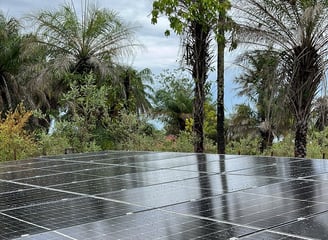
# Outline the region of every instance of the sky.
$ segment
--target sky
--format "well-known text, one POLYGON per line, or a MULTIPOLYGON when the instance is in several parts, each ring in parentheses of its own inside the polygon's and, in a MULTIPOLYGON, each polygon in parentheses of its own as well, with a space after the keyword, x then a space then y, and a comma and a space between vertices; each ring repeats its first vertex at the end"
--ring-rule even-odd
MULTIPOLYGON (((152 25, 150 17, 153 0, 94 0, 89 0, 92 4, 94 1, 99 8, 107 8, 116 11, 123 21, 133 26, 136 26, 136 36, 139 42, 144 45, 143 49, 137 52, 133 58, 121 60, 124 65, 130 65, 139 70, 146 68, 150 68, 155 75, 159 74, 165 69, 175 69, 179 67, 180 39, 174 34, 168 37, 164 36, 164 31, 169 28, 168 22, 165 17, 160 18, 157 25, 152 25)), ((85 0, 0 0, 0 10, 8 17, 15 17, 20 18, 30 14, 34 14, 44 9, 51 10, 57 9, 66 2, 73 2, 78 9, 85 0)), ((237 74, 237 68, 233 64, 233 53, 226 52, 225 69, 225 106, 227 114, 231 113, 235 104, 241 103, 245 100, 237 96, 236 85, 233 84, 233 80, 237 74)), ((215 72, 209 74, 209 81, 213 82, 212 87, 213 96, 215 99, 216 88, 215 84, 216 76, 215 72)))

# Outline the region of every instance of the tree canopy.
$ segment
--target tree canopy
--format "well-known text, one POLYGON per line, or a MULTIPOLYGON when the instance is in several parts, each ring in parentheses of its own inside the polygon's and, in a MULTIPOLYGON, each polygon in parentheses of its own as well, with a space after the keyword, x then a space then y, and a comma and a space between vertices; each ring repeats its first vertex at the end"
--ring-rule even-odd
POLYGON ((288 90, 287 95, 289 100, 288 105, 293 114, 295 121, 295 157, 306 157, 306 151, 308 123, 311 112, 313 101, 320 87, 320 83, 324 80, 325 73, 327 66, 327 59, 328 41, 325 36, 328 28, 328 16, 327 1, 307 0, 290 1, 270 0, 240 0, 236 5, 237 13, 240 26, 240 37, 244 42, 259 44, 263 46, 271 46, 280 53, 280 66, 284 69, 280 73, 279 77, 281 86, 288 90))

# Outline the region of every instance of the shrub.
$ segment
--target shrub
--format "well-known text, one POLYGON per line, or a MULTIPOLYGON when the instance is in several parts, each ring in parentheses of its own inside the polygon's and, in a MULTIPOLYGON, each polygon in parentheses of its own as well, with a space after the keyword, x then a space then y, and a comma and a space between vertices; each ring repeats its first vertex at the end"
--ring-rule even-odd
POLYGON ((101 150, 101 147, 96 144, 94 137, 94 133, 84 125, 85 121, 82 119, 76 117, 74 120, 75 121, 61 120, 55 123, 55 130, 51 137, 50 136, 48 140, 53 140, 49 143, 53 145, 51 152, 56 149, 61 151, 58 153, 63 153, 65 148, 73 148, 77 152, 92 152, 101 150))
POLYGON ((62 135, 57 133, 51 134, 51 135, 45 132, 41 132, 38 136, 38 144, 40 151, 43 155, 50 155, 63 154, 65 151, 65 149, 71 147, 70 143, 69 145, 69 140, 64 136, 60 136, 62 135))
POLYGON ((13 160, 26 158, 34 155, 37 153, 37 149, 33 134, 30 133, 24 129, 28 121, 32 114, 31 112, 26 110, 21 103, 13 112, 11 111, 7 113, 5 118, 0 120, 0 161, 9 160, 13 160))
POLYGON ((259 138, 256 138, 248 136, 247 138, 242 138, 238 140, 231 141, 227 144, 226 149, 227 154, 233 154, 252 155, 258 155, 260 154, 259 149, 259 138))

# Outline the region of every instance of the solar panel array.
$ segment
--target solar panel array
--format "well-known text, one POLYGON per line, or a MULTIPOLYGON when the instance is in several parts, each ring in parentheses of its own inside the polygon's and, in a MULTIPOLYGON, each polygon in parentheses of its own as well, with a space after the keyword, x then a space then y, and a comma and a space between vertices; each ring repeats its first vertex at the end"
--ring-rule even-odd
POLYGON ((291 158, 262 157, 181 153, 131 152, 101 152, 95 153, 40 157, 28 160, 13 161, 0 164, 0 239, 44 239, 48 240, 71 239, 224 239, 230 240, 245 239, 328 239, 328 161, 291 158))

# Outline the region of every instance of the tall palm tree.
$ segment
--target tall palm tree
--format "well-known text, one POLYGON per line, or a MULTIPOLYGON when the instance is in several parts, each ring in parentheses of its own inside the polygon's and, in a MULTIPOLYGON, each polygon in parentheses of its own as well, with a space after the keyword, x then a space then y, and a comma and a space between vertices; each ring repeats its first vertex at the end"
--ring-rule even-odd
POLYGON ((241 67, 243 71, 241 75, 236 78, 235 82, 240 86, 238 94, 241 96, 246 96, 249 100, 255 104, 257 110, 258 128, 262 139, 260 149, 262 153, 267 147, 272 145, 273 139, 273 128, 278 126, 281 119, 284 114, 279 114, 279 117, 276 117, 278 112, 281 112, 284 101, 284 91, 279 86, 278 77, 279 55, 271 49, 266 50, 258 50, 248 51, 242 54, 237 60, 237 65, 241 67))
MULTIPOLYGON (((193 118, 194 120, 193 130, 195 134, 195 138, 194 149, 195 152, 204 152, 204 123, 205 113, 204 106, 206 98, 206 90, 205 85, 208 75, 209 68, 212 60, 212 54, 210 54, 211 30, 209 26, 196 20, 190 23, 189 29, 184 39, 185 41, 184 46, 187 46, 187 51, 185 56, 187 63, 190 63, 192 76, 195 82, 193 118), (190 56, 194 56, 191 59, 190 56)), ((201 8, 199 14, 203 14, 201 8)))
POLYGON ((3 16, 5 15, 0 14, 0 112, 4 112, 8 110, 13 110, 19 102, 23 99, 22 95, 22 87, 18 84, 17 75, 24 61, 23 56, 23 37, 19 34, 20 27, 19 23, 15 18, 7 19, 3 16))
POLYGON ((190 0, 186 1, 182 0, 176 1, 157 0, 153 2, 152 23, 157 23, 158 16, 163 13, 168 16, 170 23, 170 27, 181 36, 183 51, 182 61, 187 67, 191 74, 195 84, 194 91, 193 118, 194 122, 193 127, 194 137, 194 152, 204 152, 204 120, 205 114, 204 110, 205 96, 205 85, 212 60, 213 55, 210 50, 210 45, 212 37, 213 23, 216 23, 217 11, 222 6, 216 1, 200 1, 190 0))
MULTIPOLYGON (((230 31, 234 27, 236 27, 233 21, 227 14, 228 10, 232 7, 230 1, 224 0, 219 0, 220 5, 224 7, 219 8, 218 14, 218 18, 216 30, 217 34, 216 33, 217 51, 217 124, 216 128, 217 132, 217 154, 225 154, 225 144, 226 146, 225 137, 225 121, 224 100, 224 77, 225 55, 224 53, 226 45, 227 40, 225 34, 228 30, 230 31)), ((235 48, 233 40, 230 48, 235 48)))
POLYGON ((130 55, 139 46, 134 37, 134 27, 126 26, 116 13, 107 9, 101 9, 85 1, 82 11, 81 17, 73 5, 64 5, 60 9, 53 11, 42 11, 38 14, 30 17, 34 20, 37 27, 36 33, 38 38, 38 43, 47 47, 47 62, 50 75, 56 77, 57 81, 49 81, 49 77, 43 76, 43 81, 38 83, 44 90, 51 89, 48 93, 49 98, 52 98, 52 102, 56 105, 60 92, 68 90, 68 84, 61 75, 65 73, 82 74, 87 74, 91 72, 97 75, 97 80, 99 84, 104 80, 106 75, 113 70, 117 58, 130 55))
POLYGON ((308 127, 308 123, 311 113, 311 109, 313 102, 321 83, 324 79, 325 71, 327 64, 327 54, 328 40, 326 37, 328 26, 328 16, 327 1, 323 0, 302 0, 292 1, 270 0, 241 0, 236 3, 238 18, 240 25, 240 39, 260 45, 265 46, 272 45, 274 49, 280 52, 280 63, 284 71, 281 71, 281 85, 288 90, 288 95, 289 105, 294 116, 295 128, 295 138, 294 155, 297 157, 306 157, 306 140, 308 127))

